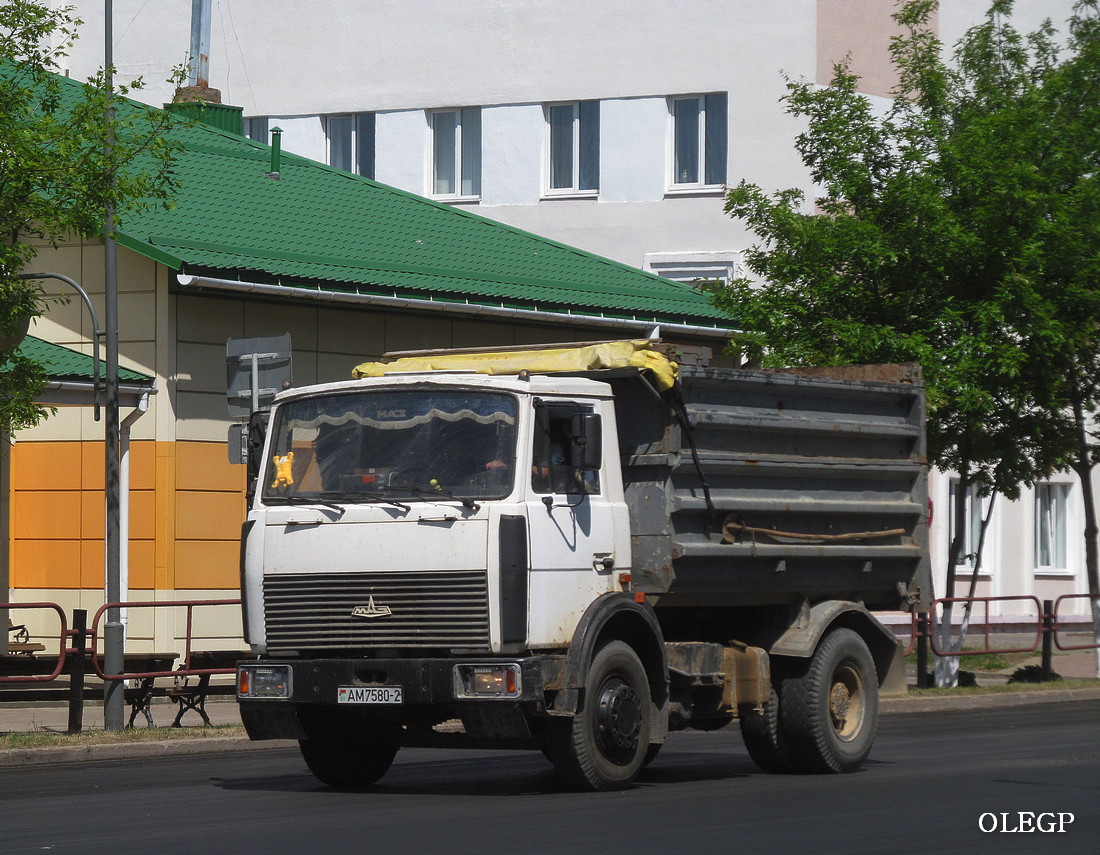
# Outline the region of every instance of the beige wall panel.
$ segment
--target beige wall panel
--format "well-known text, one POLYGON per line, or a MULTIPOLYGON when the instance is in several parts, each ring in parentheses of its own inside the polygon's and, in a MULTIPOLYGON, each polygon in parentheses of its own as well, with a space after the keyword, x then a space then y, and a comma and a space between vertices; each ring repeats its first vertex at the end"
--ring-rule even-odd
POLYGON ((573 329, 568 327, 545 327, 522 325, 515 325, 513 331, 515 344, 535 344, 580 341, 587 341, 602 340, 616 337, 610 335, 604 330, 586 330, 582 328, 573 329))
POLYGON ((156 343, 152 341, 124 341, 120 342, 120 352, 119 357, 120 367, 138 371, 150 375, 156 375, 156 343))
POLYGON ((241 525, 245 517, 245 509, 241 495, 234 493, 194 492, 182 491, 177 493, 176 514, 176 540, 204 540, 209 541, 224 540, 237 541, 240 535, 241 525))
MULTIPOLYGON (((118 286, 120 293, 132 291, 150 291, 155 289, 157 263, 138 253, 120 247, 118 255, 118 286)), ((102 249, 98 248, 98 254, 102 259, 102 249)))
POLYGON ((314 350, 317 346, 317 310, 310 306, 276 303, 248 303, 245 308, 245 337, 274 336, 290 332, 292 347, 304 350, 314 350))
POLYGON ((128 342, 143 341, 154 341, 156 332, 156 320, 157 296, 152 290, 132 293, 121 293, 119 297, 119 340, 128 342))
POLYGON ((398 350, 440 348, 450 347, 451 342, 451 319, 445 318, 419 317, 404 315, 388 315, 386 323, 385 351, 398 350))
POLYGON ((370 356, 361 358, 353 354, 339 353, 321 353, 316 356, 318 382, 332 382, 352 379, 351 372, 355 365, 368 360, 370 356))
MULTIPOLYGON (((27 626, 33 641, 46 645, 46 650, 43 655, 55 656, 60 652, 61 618, 54 609, 40 608, 11 609, 9 613, 13 623, 27 626)), ((72 609, 85 607, 80 604, 80 591, 72 589, 28 588, 20 590, 15 598, 19 602, 43 602, 56 604, 63 610, 67 623, 71 629, 72 609)), ((89 613, 89 623, 91 618, 94 611, 89 613)))
POLYGON ((225 394, 186 392, 180 392, 176 397, 177 411, 176 436, 179 441, 226 442, 228 428, 231 423, 228 412, 225 394))
POLYGON ((64 344, 71 347, 72 343, 86 341, 85 328, 90 337, 91 323, 87 308, 77 293, 71 289, 66 289, 64 296, 72 296, 68 303, 53 301, 49 302, 43 314, 31 324, 30 334, 51 342, 64 344))
POLYGON ((470 321, 454 320, 452 334, 452 347, 479 347, 500 345, 504 346, 513 344, 513 327, 509 324, 494 323, 481 321, 470 321))
POLYGON ((319 309, 318 313, 319 347, 320 351, 355 355, 364 354, 368 357, 381 355, 385 338, 386 316, 382 311, 345 310, 319 309))
POLYGON ((126 642, 151 640, 154 636, 156 620, 156 612, 160 607, 131 607, 126 610, 126 642))
POLYGON ((241 338, 244 334, 244 305, 242 301, 234 299, 217 299, 179 295, 177 306, 177 334, 180 341, 198 342, 221 345, 223 352, 228 338, 241 338))
POLYGON ((17 437, 18 442, 65 441, 78 437, 82 428, 81 408, 71 407, 60 407, 36 427, 18 432, 17 437))
MULTIPOLYGON (((193 634, 196 638, 223 638, 236 643, 224 645, 225 649, 245 648, 242 633, 241 605, 209 605, 195 607, 192 612, 193 634)), ((184 592, 176 592, 177 598, 196 599, 236 599, 239 592, 222 590, 202 591, 189 590, 184 592)), ((185 610, 179 609, 179 627, 185 628, 185 610)), ((193 649, 204 649, 196 644, 193 649)))
POLYGON ((295 343, 292 337, 292 371, 293 385, 298 386, 312 385, 321 381, 318 375, 318 357, 316 352, 311 350, 303 350, 293 347, 295 343))
POLYGON ((226 388, 226 361, 224 341, 221 345, 192 343, 179 343, 177 350, 176 381, 178 392, 216 392, 224 396, 226 388))

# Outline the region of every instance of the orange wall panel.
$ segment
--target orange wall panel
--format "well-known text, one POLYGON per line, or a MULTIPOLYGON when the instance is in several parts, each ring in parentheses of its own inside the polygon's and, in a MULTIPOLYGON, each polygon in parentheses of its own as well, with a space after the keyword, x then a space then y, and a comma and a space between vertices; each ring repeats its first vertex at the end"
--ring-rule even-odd
MULTIPOLYGON (((130 448, 130 588, 136 590, 210 588, 235 590, 238 586, 239 527, 245 516, 243 467, 230 465, 223 443, 135 441, 130 448)), ((21 442, 12 449, 12 495, 11 586, 15 588, 102 589, 104 582, 104 487, 102 442, 42 442, 21 442)))
POLYGON ((180 540, 239 540, 241 525, 245 518, 246 512, 242 497, 235 493, 218 493, 178 491, 176 495, 176 537, 180 540))
POLYGON ((240 545, 234 541, 176 541, 175 589, 216 589, 239 590, 240 579, 239 570, 240 545))
POLYGON ((131 540, 129 547, 129 587, 131 591, 142 590, 151 591, 155 589, 155 556, 156 546, 155 541, 151 540, 131 540))
POLYGON ((15 540, 12 545, 11 588, 47 588, 72 589, 80 587, 81 542, 77 540, 15 540))
POLYGON ((19 442, 12 448, 11 465, 11 488, 13 492, 24 490, 75 490, 81 488, 81 442, 19 442))
POLYGON ((235 465, 229 462, 226 444, 221 443, 181 442, 176 445, 177 462, 176 473, 177 489, 187 491, 230 491, 238 493, 243 492, 245 484, 245 467, 239 464, 235 465))
POLYGON ((77 491, 39 491, 23 490, 18 493, 18 501, 14 503, 11 516, 11 536, 16 540, 45 539, 76 539, 80 538, 82 512, 81 505, 82 494, 77 491))

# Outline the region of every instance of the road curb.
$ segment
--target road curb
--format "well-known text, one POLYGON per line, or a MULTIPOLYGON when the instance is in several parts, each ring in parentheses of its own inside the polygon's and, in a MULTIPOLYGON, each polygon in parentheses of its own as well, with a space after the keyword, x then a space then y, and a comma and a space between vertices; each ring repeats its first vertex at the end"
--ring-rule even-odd
POLYGON ((266 750, 276 748, 297 748, 297 742, 293 740, 275 740, 252 742, 246 737, 212 737, 208 738, 185 739, 73 746, 49 746, 36 748, 0 750, 0 767, 19 767, 88 761, 125 760, 147 757, 154 758, 158 757, 266 750))
POLYGON ((1001 692, 989 694, 961 695, 935 695, 911 697, 884 697, 880 699, 880 713, 889 714, 976 710, 1060 703, 1071 701, 1100 701, 1100 687, 1096 688, 1049 690, 1025 692, 1001 692))

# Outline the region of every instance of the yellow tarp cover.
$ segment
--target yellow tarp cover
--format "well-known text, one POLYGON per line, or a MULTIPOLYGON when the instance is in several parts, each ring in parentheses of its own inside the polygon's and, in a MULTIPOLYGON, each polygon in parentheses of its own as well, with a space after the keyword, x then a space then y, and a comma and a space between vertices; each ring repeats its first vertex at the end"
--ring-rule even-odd
POLYGON ((653 347, 651 342, 642 340, 608 342, 591 345, 534 350, 439 354, 400 358, 390 362, 366 362, 355 367, 351 373, 354 378, 379 377, 389 373, 440 370, 468 370, 491 375, 514 375, 524 370, 534 373, 572 372, 602 369, 633 367, 648 370, 657 389, 664 391, 674 386, 677 375, 677 365, 653 347))

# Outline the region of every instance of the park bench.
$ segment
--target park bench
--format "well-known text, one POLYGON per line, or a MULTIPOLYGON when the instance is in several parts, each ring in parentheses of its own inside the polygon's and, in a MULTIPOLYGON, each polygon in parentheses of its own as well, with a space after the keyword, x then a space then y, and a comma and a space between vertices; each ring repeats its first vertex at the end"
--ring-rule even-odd
MULTIPOLYGON (((212 726, 205 709, 205 702, 210 695, 225 694, 235 694, 235 684, 211 684, 212 675, 208 673, 197 675, 182 675, 175 680, 175 685, 167 690, 166 695, 179 706, 172 727, 180 727, 184 713, 192 710, 199 714, 205 726, 212 726)), ((236 650, 222 650, 218 651, 193 651, 188 660, 179 667, 186 670, 208 670, 228 668, 234 668, 239 661, 250 657, 247 652, 236 650)))

